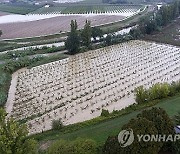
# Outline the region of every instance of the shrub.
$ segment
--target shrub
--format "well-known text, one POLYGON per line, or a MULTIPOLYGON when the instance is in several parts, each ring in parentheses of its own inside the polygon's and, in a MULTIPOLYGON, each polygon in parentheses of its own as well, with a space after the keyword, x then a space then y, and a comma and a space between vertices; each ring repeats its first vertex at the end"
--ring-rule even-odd
POLYGON ((13 119, 9 119, 6 117, 7 115, 3 108, 2 110, 0 107, 0 110, 0 148, 0 153, 3 154, 22 154, 26 153, 27 154, 36 154, 37 152, 37 145, 35 140, 31 139, 27 139, 28 132, 27 129, 25 125, 21 125, 18 123, 13 119))
POLYGON ((136 102, 140 104, 141 103, 145 103, 147 101, 151 101, 159 99, 167 98, 169 96, 173 96, 177 94, 179 91, 180 93, 180 81, 176 82, 172 82, 171 84, 165 83, 158 83, 154 85, 148 89, 143 88, 143 86, 141 86, 135 89, 136 101, 136 102))
POLYGON ((104 145, 102 149, 102 153, 105 154, 120 154, 121 153, 120 149, 120 145, 118 141, 118 137, 116 136, 109 136, 104 145))
POLYGON ((92 141, 94 140, 86 139, 77 139, 74 141, 70 142, 62 140, 60 140, 56 142, 48 148, 48 152, 46 153, 51 154, 95 154, 97 153, 97 149, 96 142, 92 141))
POLYGON ((63 128, 63 124, 60 119, 58 120, 53 120, 52 123, 52 129, 55 130, 61 130, 63 128))
POLYGON ((176 125, 180 125, 180 112, 178 112, 178 114, 174 116, 174 121, 176 125))
POLYGON ((110 46, 108 45, 112 45, 112 36, 111 35, 107 35, 107 36, 104 41, 105 45, 110 46))
POLYGON ((42 49, 45 50, 49 48, 47 46, 43 46, 42 49))
POLYGON ((102 109, 101 116, 108 117, 110 113, 109 112, 108 110, 102 109))
POLYGON ((169 96, 173 96, 176 95, 177 91, 176 89, 176 85, 177 83, 176 82, 172 82, 169 86, 169 96))
POLYGON ((7 96, 5 92, 1 91, 0 96, 0 106, 3 106, 7 100, 7 96))
POLYGON ((141 86, 135 89, 136 101, 138 104, 145 103, 148 99, 148 91, 147 90, 142 87, 144 86, 141 86))
POLYGON ((4 71, 11 72, 11 73, 21 68, 29 66, 30 64, 41 60, 43 58, 41 57, 36 57, 31 59, 27 57, 23 57, 25 58, 20 58, 16 60, 9 60, 4 64, 2 68, 4 71))
POLYGON ((88 50, 88 48, 84 46, 82 47, 81 47, 79 52, 81 53, 89 51, 88 50))

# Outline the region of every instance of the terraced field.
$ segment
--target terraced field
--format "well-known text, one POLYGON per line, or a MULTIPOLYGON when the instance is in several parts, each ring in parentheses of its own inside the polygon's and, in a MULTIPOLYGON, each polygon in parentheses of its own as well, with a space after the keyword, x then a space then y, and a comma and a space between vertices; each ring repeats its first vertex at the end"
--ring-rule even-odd
POLYGON ((103 14, 107 13, 112 14, 132 14, 138 11, 138 10, 143 7, 140 5, 99 5, 95 6, 91 5, 93 6, 70 6, 64 7, 45 7, 41 8, 31 13, 32 14, 103 14))

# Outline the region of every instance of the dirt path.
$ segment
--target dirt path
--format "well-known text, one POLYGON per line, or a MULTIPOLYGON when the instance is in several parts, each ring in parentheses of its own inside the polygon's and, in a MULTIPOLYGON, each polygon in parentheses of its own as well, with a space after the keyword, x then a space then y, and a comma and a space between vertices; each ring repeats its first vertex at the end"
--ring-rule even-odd
POLYGON ((8 95, 8 97, 5 108, 6 108, 6 111, 9 115, 10 117, 11 113, 11 112, 13 108, 13 103, 15 99, 15 95, 17 82, 18 73, 25 70, 25 68, 21 69, 12 74, 12 78, 10 87, 8 95))

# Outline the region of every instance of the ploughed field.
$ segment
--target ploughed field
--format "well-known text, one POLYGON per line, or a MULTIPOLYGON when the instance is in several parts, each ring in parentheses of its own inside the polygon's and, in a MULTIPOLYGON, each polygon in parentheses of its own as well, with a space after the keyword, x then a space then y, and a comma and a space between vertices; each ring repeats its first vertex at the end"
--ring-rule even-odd
POLYGON ((95 50, 69 57, 69 58, 29 69, 23 69, 13 75, 12 83, 10 89, 6 107, 8 112, 16 119, 26 121, 30 132, 32 134, 51 129, 52 120, 61 118, 64 125, 80 122, 91 119, 100 115, 102 109, 107 109, 111 112, 114 110, 119 110, 135 103, 134 89, 142 85, 148 88, 152 85, 159 82, 167 82, 178 81, 180 78, 180 48, 173 46, 142 41, 137 40, 95 50))

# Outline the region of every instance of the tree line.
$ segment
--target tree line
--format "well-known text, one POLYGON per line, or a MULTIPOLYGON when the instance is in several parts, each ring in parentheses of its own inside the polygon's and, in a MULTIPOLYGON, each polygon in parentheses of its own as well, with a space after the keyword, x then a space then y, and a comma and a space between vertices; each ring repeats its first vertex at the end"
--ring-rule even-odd
POLYGON ((71 26, 71 30, 68 35, 67 40, 65 42, 65 46, 67 50, 68 50, 70 54, 75 54, 79 52, 83 47, 89 49, 91 49, 92 45, 92 37, 96 42, 96 39, 97 37, 102 38, 103 34, 103 32, 100 28, 94 27, 92 29, 91 24, 91 22, 87 20, 86 21, 86 22, 83 29, 82 30, 78 30, 78 25, 76 20, 72 20, 70 26, 71 26))
POLYGON ((139 20, 138 27, 131 30, 131 34, 134 38, 138 38, 146 34, 151 34, 155 31, 160 31, 162 27, 166 26, 173 20, 177 18, 180 14, 180 4, 179 0, 177 0, 172 3, 167 5, 163 5, 160 9, 155 12, 149 14, 143 17, 139 20))

